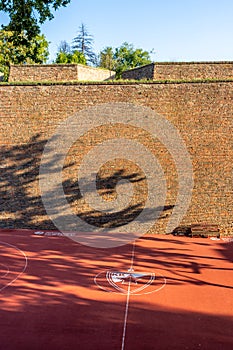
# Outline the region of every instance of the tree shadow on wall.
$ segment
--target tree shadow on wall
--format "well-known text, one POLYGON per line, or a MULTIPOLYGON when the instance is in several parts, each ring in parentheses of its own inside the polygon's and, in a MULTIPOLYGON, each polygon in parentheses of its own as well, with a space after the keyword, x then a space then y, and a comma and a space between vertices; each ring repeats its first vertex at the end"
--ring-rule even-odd
MULTIPOLYGON (((78 346, 84 349, 99 349, 120 348, 125 307, 125 303, 109 300, 109 296, 103 296, 94 283, 94 277, 105 268, 116 267, 124 271, 128 268, 132 253, 132 248, 130 244, 112 249, 96 249, 82 246, 66 237, 40 237, 28 234, 11 234, 7 231, 1 233, 1 241, 18 246, 31 258, 26 271, 17 282, 6 288, 1 295, 1 304, 2 334, 1 345, 5 350, 33 348, 40 349, 71 349, 78 346)), ((175 349, 188 348, 197 349, 201 343, 203 348, 232 349, 232 321, 226 316, 214 314, 214 306, 211 314, 163 308, 154 302, 153 308, 143 299, 130 303, 130 316, 127 327, 126 346, 151 349, 156 347, 160 349, 175 349), (136 340, 137 345, 129 342, 132 338, 136 340)), ((43 206, 38 188, 38 179, 41 156, 46 142, 37 135, 27 144, 1 148, 0 221, 1 227, 16 228, 55 229, 43 206)), ((146 270, 155 265, 167 277, 167 288, 172 287, 180 288, 184 286, 195 285, 201 295, 202 287, 220 288, 224 291, 232 289, 232 286, 222 283, 217 285, 205 280, 202 274, 206 269, 219 270, 220 258, 209 257, 208 262, 204 264, 199 261, 201 257, 190 253, 190 242, 167 238, 172 243, 179 244, 179 255, 174 247, 165 249, 162 244, 165 237, 143 237, 141 241, 150 239, 149 248, 142 245, 137 246, 136 255, 142 269, 146 270)), ((114 194, 116 179, 127 178, 137 184, 144 180, 140 174, 125 175, 121 170, 111 177, 105 179, 101 178, 97 187, 107 191, 107 194, 114 194)), ((62 183, 70 205, 76 204, 82 198, 77 181, 69 179, 62 183)), ((141 210, 141 202, 124 210, 124 219, 132 220, 141 210)), ((18 257, 9 253, 3 243, 0 258, 1 268, 6 264, 6 260, 18 257)), ((90 210, 84 218, 98 224, 94 211, 90 210)), ((51 162, 50 171, 56 171, 57 154, 51 162)), ((106 220, 108 224, 120 224, 117 217, 106 220)), ((22 267, 22 257, 14 262, 14 267, 22 267)), ((173 206, 167 206, 161 217, 169 213, 173 206)), ((230 248, 225 254, 221 248, 225 260, 230 258, 230 248)), ((155 208, 148 208, 148 221, 151 215, 155 208)), ((56 197, 56 192, 48 195, 56 197)))
MULTIPOLYGON (((47 140, 42 139, 38 133, 26 144, 1 147, 0 166, 1 173, 0 194, 0 227, 7 228, 56 229, 53 223, 49 218, 44 207, 40 194, 39 185, 39 171, 42 153, 47 140)), ((77 212, 80 218, 92 225, 99 227, 118 227, 135 220, 140 220, 139 216, 143 209, 146 201, 138 199, 137 203, 130 203, 129 206, 117 213, 111 214, 104 214, 89 208, 82 212, 77 212)), ((135 183, 141 183, 145 181, 145 177, 137 173, 127 173, 123 170, 119 169, 110 176, 101 177, 97 176, 97 189, 101 194, 109 196, 114 195, 118 181, 123 179, 135 183)), ((63 186, 67 201, 72 206, 77 209, 83 198, 81 194, 77 180, 73 178, 63 180, 63 186)), ((149 221, 154 219, 156 211, 163 211, 159 219, 166 218, 171 212, 174 206, 169 205, 162 208, 146 208, 144 213, 143 220, 149 221)), ((55 209, 61 217, 65 219, 62 208, 60 206, 57 191, 52 191, 47 194, 53 204, 58 203, 55 209)), ((62 154, 56 153, 47 165, 48 173, 48 180, 50 173, 58 171, 57 163, 62 154)), ((65 167, 73 167, 72 162, 65 167)), ((88 190, 89 186, 87 182, 85 186, 88 190)))

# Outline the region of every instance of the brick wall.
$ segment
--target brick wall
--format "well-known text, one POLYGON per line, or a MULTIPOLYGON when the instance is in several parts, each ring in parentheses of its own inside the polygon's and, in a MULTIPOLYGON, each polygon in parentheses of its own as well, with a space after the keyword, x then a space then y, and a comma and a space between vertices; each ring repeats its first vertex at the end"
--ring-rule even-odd
POLYGON ((122 77, 125 79, 140 79, 163 80, 182 80, 205 79, 233 79, 233 62, 188 62, 184 63, 180 62, 173 62, 171 63, 152 63, 152 64, 130 70, 123 73, 122 77))
MULTIPOLYGON (((123 72, 122 77, 124 79, 134 79, 138 80, 142 79, 157 80, 182 80, 205 79, 233 79, 233 62, 211 62, 177 63, 173 62, 171 63, 154 63, 133 69, 123 72)), ((74 80, 85 81, 102 81, 110 79, 114 79, 115 73, 111 71, 103 69, 91 67, 83 65, 71 64, 31 65, 12 65, 10 69, 9 82, 30 81, 70 81, 74 80)))
MULTIPOLYGON (((232 137, 233 127, 232 117, 233 113, 233 82, 217 83, 143 84, 102 84, 22 86, 12 85, 0 86, 1 107, 0 120, 0 140, 1 152, 0 165, 1 177, 0 200, 0 227, 24 227, 53 228, 52 224, 43 208, 38 181, 39 164, 45 143, 54 132, 59 123, 75 113, 90 106, 111 102, 130 102, 137 105, 149 107, 171 122, 179 131, 191 156, 194 173, 194 185, 192 201, 189 209, 181 224, 185 225, 204 222, 229 227, 233 220, 233 183, 232 179, 233 169, 233 141, 232 137)), ((173 159, 164 146, 145 131, 122 125, 111 125, 88 131, 71 149, 66 159, 67 166, 64 170, 64 188, 75 212, 90 221, 97 220, 103 223, 103 218, 92 212, 89 206, 82 202, 79 191, 76 174, 84 155, 95 145, 104 140, 116 137, 126 137, 144 144, 158 159, 165 173, 167 184, 167 195, 165 211, 162 216, 153 227, 152 232, 164 233, 166 224, 171 214, 171 209, 175 204, 178 189, 177 174, 173 159)), ((135 191, 134 205, 127 213, 128 217, 135 214, 133 208, 145 200, 146 186, 143 179, 143 172, 129 162, 113 161, 100 169, 102 179, 113 178, 113 183, 117 173, 121 172, 133 180, 135 191)), ((122 215, 110 220, 122 220, 122 215)), ((72 127, 79 127, 78 123, 72 127)))
POLYGON ((9 82, 28 81, 69 81, 78 79, 77 65, 73 64, 49 65, 32 65, 29 64, 25 65, 11 65, 10 67, 9 82))
POLYGON ((10 69, 9 82, 17 82, 24 81, 22 82, 51 81, 70 81, 74 80, 101 81, 109 79, 114 77, 114 72, 103 69, 96 68, 77 64, 62 64, 40 65, 32 65, 29 64, 25 65, 11 65, 10 69))
POLYGON ((154 63, 128 70, 122 73, 122 78, 125 79, 133 79, 137 80, 146 79, 152 80, 154 78, 154 74, 155 64, 154 63))
POLYGON ((102 69, 98 68, 90 67, 83 65, 78 65, 78 80, 81 81, 102 81, 110 79, 114 79, 115 73, 115 72, 107 70, 108 69, 102 69))

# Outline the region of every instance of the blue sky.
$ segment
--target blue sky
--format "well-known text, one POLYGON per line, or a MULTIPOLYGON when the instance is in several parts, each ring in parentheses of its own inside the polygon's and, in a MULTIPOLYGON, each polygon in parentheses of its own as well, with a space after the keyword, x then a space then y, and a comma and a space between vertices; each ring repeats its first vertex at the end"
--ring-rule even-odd
MULTIPOLYGON (((154 49, 155 53, 151 56, 154 61, 198 61, 233 60, 233 0, 119 0, 115 1, 109 0, 72 0, 66 8, 62 8, 55 12, 55 18, 51 21, 44 24, 41 29, 50 42, 50 60, 54 58, 58 46, 61 40, 66 40, 71 43, 81 23, 85 24, 95 40, 94 48, 97 53, 106 46, 117 47, 126 41, 146 50, 154 49)), ((5 14, 0 14, 1 23, 7 23, 5 14)))

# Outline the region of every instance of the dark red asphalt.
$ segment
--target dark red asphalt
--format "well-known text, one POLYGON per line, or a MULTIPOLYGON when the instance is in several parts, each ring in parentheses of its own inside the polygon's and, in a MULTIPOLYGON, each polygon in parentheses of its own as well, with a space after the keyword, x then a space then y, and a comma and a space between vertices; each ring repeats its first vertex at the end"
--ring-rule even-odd
POLYGON ((229 350, 233 348, 233 243, 229 241, 194 238, 180 238, 172 236, 145 236, 136 241, 134 254, 132 244, 112 249, 95 249, 83 246, 66 237, 58 236, 39 236, 28 230, 0 230, 0 350, 70 350, 77 349, 92 350, 175 349, 229 350), (114 276, 120 272, 126 277, 125 281, 117 280, 114 276), (127 273, 131 266, 133 273, 127 280, 127 273))

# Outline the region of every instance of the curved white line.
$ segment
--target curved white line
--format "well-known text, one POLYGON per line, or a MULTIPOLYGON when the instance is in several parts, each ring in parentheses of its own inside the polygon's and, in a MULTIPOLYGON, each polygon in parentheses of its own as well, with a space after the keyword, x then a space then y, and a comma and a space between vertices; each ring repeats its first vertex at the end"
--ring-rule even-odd
POLYGON ((98 273, 94 278, 94 282, 98 288, 104 291, 110 293, 121 294, 123 293, 118 293, 106 288, 102 287, 97 281, 97 279, 100 275, 105 273, 106 275, 106 272, 104 271, 102 271, 98 273))
POLYGON ((140 287, 135 289, 130 293, 136 295, 138 294, 135 292, 138 292, 147 288, 147 286, 151 285, 155 279, 155 273, 151 273, 150 279, 147 283, 140 287))
POLYGON ((150 292, 146 292, 141 294, 134 294, 136 295, 140 295, 144 294, 146 295, 158 292, 159 291, 165 287, 166 285, 167 280, 166 279, 162 274, 158 273, 163 279, 164 281, 163 285, 159 288, 151 291, 150 292))
MULTIPOLYGON (((131 291, 130 290, 130 294, 138 295, 137 292, 138 292, 146 288, 147 288, 147 286, 152 284, 155 279, 155 273, 151 273, 150 276, 150 280, 142 286, 135 289, 131 291)), ((108 270, 106 276, 106 278, 110 285, 111 285, 116 289, 123 293, 123 294, 127 294, 127 291, 124 289, 120 287, 112 281, 111 274, 110 276, 111 271, 108 270)))
POLYGON ((7 276, 10 270, 9 270, 8 266, 4 265, 5 264, 0 264, 0 265, 4 267, 6 271, 4 275, 3 273, 2 277, 1 275, 0 278, 3 278, 7 276))
MULTIPOLYGON (((122 289, 119 287, 118 288, 109 281, 106 274, 111 272, 111 270, 108 270, 107 273, 104 271, 99 272, 94 278, 94 282, 97 287, 105 292, 110 293, 126 295, 128 290, 122 289), (119 290, 119 292, 106 288, 100 285, 97 280, 98 278, 101 274, 105 274, 106 278, 110 285, 115 289, 119 290)), ((166 286, 166 279, 163 275, 156 271, 152 274, 154 275, 158 275, 163 278, 163 284, 160 288, 156 289, 154 289, 148 292, 138 293, 138 291, 137 289, 137 293, 131 292, 132 295, 137 295, 135 296, 142 295, 146 295, 158 292, 166 286)), ((153 286, 153 281, 157 280, 154 278, 151 284, 149 284, 153 286)), ((148 282, 146 283, 148 284, 148 282)), ((148 287, 148 285, 146 286, 148 287)), ((140 288, 142 288, 141 286, 140 288)))
POLYGON ((127 294, 127 291, 124 289, 115 284, 109 276, 111 272, 112 271, 107 271, 106 278, 110 285, 112 285, 113 288, 119 290, 121 292, 123 293, 121 294, 127 294))
POLYGON ((0 241, 0 245, 1 244, 8 246, 17 250, 22 254, 25 260, 25 262, 24 266, 22 270, 15 278, 0 289, 0 292, 4 290, 4 289, 8 287, 16 281, 25 271, 27 267, 28 263, 28 259, 26 255, 22 250, 15 246, 5 242, 0 241))

